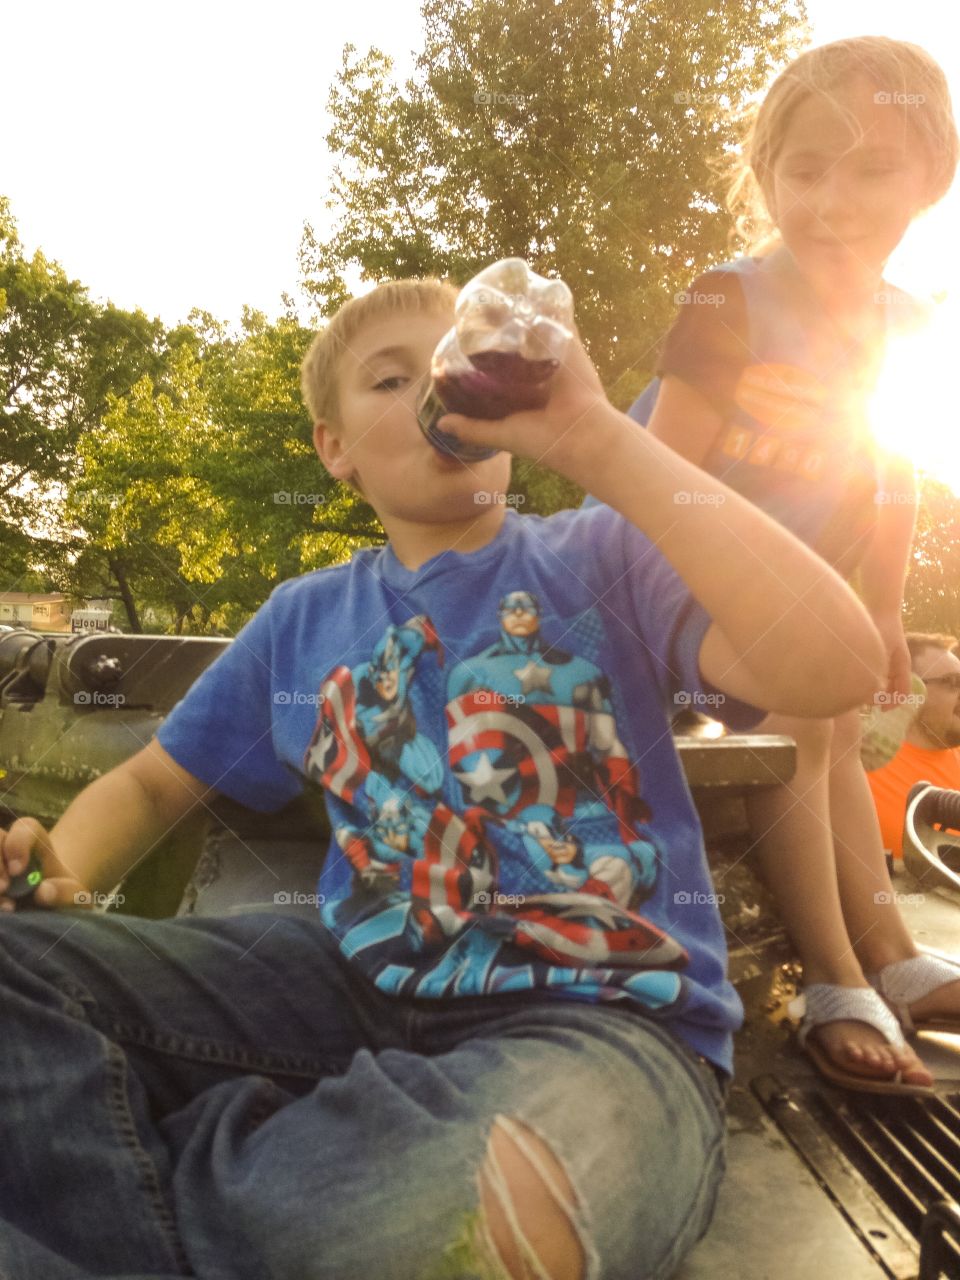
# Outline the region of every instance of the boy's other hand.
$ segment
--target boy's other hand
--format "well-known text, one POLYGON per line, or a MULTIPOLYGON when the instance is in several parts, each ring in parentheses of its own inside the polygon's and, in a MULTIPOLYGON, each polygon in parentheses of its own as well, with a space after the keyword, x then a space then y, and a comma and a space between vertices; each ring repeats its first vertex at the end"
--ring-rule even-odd
POLYGON ((93 906, 93 898, 88 888, 77 879, 56 855, 50 835, 38 820, 30 817, 16 819, 7 831, 0 831, 0 910, 10 912, 28 905, 53 909, 60 907, 93 906), (15 900, 6 895, 6 891, 13 876, 24 872, 29 864, 31 853, 35 853, 40 862, 44 878, 33 893, 25 899, 15 900))
POLYGON ((576 480, 580 457, 586 453, 595 454, 597 442, 590 430, 600 415, 618 416, 608 401, 598 374, 579 337, 576 333, 552 378, 549 399, 545 407, 538 410, 524 410, 499 420, 471 419, 459 414, 446 414, 437 425, 443 430, 452 432, 467 442, 507 451, 543 464, 576 480))

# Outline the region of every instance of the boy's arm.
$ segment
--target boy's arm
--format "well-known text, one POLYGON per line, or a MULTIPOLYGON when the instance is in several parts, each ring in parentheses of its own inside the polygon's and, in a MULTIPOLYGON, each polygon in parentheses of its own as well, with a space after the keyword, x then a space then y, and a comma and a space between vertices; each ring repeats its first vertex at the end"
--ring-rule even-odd
POLYGON ((470 441, 507 449, 551 466, 634 523, 658 548, 714 622, 706 634, 701 649, 701 674, 721 691, 765 709, 806 716, 831 716, 868 700, 883 683, 884 657, 881 641, 865 609, 833 568, 758 508, 674 452, 610 405, 585 350, 575 341, 555 378, 549 403, 542 411, 519 413, 493 424, 448 414, 439 424, 470 441))
POLYGON ((716 479, 676 455, 611 408, 590 427, 598 449, 576 469, 590 473, 588 491, 626 517, 651 539, 713 620, 700 649, 700 673, 712 685, 733 697, 768 710, 804 716, 829 716, 868 700, 881 683, 883 656, 880 640, 865 610, 836 572, 778 523, 716 479))
POLYGON ((73 801, 48 834, 35 818, 19 818, 0 838, 0 901, 7 884, 7 874, 16 874, 26 867, 32 849, 40 857, 45 878, 34 894, 36 905, 52 907, 74 905, 78 891, 107 892, 190 812, 218 793, 185 771, 154 739, 140 752, 87 786, 73 801))

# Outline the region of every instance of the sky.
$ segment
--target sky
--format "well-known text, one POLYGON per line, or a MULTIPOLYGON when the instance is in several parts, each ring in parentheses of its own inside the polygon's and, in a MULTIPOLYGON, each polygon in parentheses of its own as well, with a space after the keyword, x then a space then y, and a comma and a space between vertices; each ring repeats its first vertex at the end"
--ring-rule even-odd
MULTIPOLYGON (((364 50, 373 43, 393 56, 401 73, 410 69, 422 36, 418 0, 353 0, 348 4, 299 4, 286 0, 254 5, 218 0, 168 0, 163 7, 112 0, 8 0, 3 9, 5 132, 0 144, 0 193, 9 197, 27 249, 40 247, 97 298, 176 322, 197 305, 228 321, 238 319, 244 303, 278 315, 282 293, 298 287, 298 245, 305 219, 321 229, 329 224, 324 202, 332 162, 325 145, 327 97, 347 41, 364 50)), ((921 43, 942 60, 960 103, 960 45, 943 28, 956 14, 948 0, 807 0, 816 43, 852 34, 884 34, 921 43)), ((956 196, 919 222, 900 253, 892 279, 923 294, 960 288, 960 270, 947 253, 932 252, 960 211, 956 196)))

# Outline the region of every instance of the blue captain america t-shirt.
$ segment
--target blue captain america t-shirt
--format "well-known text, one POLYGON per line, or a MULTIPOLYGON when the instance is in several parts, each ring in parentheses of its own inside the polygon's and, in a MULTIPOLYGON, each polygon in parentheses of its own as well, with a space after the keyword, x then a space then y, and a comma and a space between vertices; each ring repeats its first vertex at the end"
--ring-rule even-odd
POLYGON ((711 620, 650 540, 611 509, 597 506, 543 518, 507 512, 499 535, 478 552, 442 552, 415 571, 403 567, 390 548, 359 551, 349 563, 284 582, 168 716, 156 736, 169 754, 204 783, 257 810, 276 811, 311 781, 323 786, 334 835, 319 880, 320 916, 348 958, 386 993, 419 998, 447 998, 527 991, 534 997, 626 1002, 667 1024, 697 1052, 731 1071, 731 1032, 741 1023, 742 1007, 726 976, 726 950, 697 817, 669 730, 671 713, 690 697, 707 699, 734 728, 753 727, 764 714, 703 685, 698 650, 711 620))

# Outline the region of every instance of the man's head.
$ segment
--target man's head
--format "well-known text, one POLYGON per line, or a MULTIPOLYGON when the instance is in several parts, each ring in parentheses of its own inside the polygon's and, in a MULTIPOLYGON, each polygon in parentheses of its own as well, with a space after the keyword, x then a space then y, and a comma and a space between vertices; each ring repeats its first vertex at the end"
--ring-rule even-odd
POLYGON ((943 750, 960 747, 960 659, 951 650, 957 641, 951 636, 909 632, 907 636, 913 671, 923 680, 927 690, 925 702, 918 711, 907 736, 909 741, 932 750, 943 750))
POLYGON ((489 503, 490 491, 505 490, 509 482, 510 455, 500 453, 487 460, 467 464, 436 451, 425 438, 416 420, 416 407, 429 377, 431 353, 452 323, 457 290, 451 283, 434 280, 391 281, 345 304, 312 344, 302 365, 302 393, 315 424, 314 441, 320 459, 333 477, 355 486, 372 505, 393 541, 400 530, 428 526, 500 522, 503 505, 489 503))

